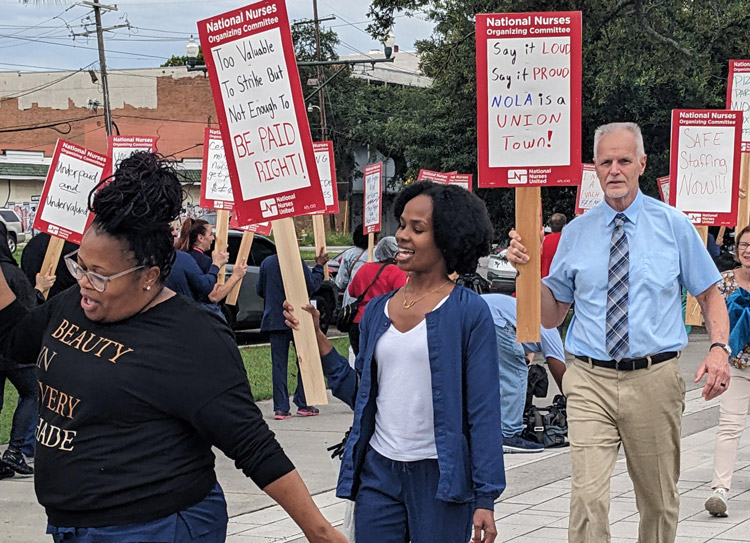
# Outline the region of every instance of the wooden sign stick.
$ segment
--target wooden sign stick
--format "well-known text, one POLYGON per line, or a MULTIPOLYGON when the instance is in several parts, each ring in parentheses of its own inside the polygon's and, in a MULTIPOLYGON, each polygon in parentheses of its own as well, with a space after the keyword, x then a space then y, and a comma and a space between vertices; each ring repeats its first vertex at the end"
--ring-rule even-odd
POLYGON ((750 207, 748 197, 748 191, 750 188, 750 152, 741 152, 741 162, 739 184, 740 198, 738 208, 738 218, 735 232, 739 233, 742 229, 750 224, 750 207))
POLYGON ((723 226, 721 227, 720 227, 716 238, 715 241, 720 248, 723 244, 723 240, 725 235, 726 229, 727 228, 723 226))
MULTIPOLYGON (((230 213, 226 210, 217 210, 216 232, 215 243, 215 248, 227 246, 230 213)), ((225 266, 221 266, 217 279, 217 284, 224 284, 225 280, 225 266)))
POLYGON ((519 274, 516 279, 517 311, 517 324, 516 329, 518 342, 540 342, 541 314, 541 242, 540 238, 541 226, 541 187, 525 187, 516 189, 516 229, 520 236, 530 258, 527 263, 519 267, 519 274))
MULTIPOLYGON (((321 252, 321 248, 325 252, 327 252, 325 234, 325 223, 323 215, 312 215, 316 257, 321 252)), ((329 274, 328 265, 324 264, 324 279, 329 280, 329 274)))
MULTIPOLYGON (((50 239, 40 271, 41 275, 55 275, 56 270, 60 259, 65 241, 61 238, 54 236, 50 236, 50 239)), ((45 299, 48 297, 49 289, 42 292, 45 299)))
MULTIPOLYGON (((242 237, 235 264, 243 262, 247 264, 250 253, 254 237, 254 232, 244 231, 242 237)), ((235 284, 226 299, 225 303, 228 305, 235 305, 237 301, 243 278, 235 284)))
POLYGON ((374 233, 369 233, 368 236, 368 262, 373 262, 374 256, 374 233))
POLYGON ((286 298, 295 309, 295 314, 299 322, 299 330, 293 331, 294 341, 304 388, 307 405, 324 405, 328 403, 324 378, 312 317, 309 313, 300 308, 304 305, 309 304, 309 297, 303 272, 294 224, 290 217, 273 221, 273 228, 286 298))
MULTIPOLYGON (((704 325, 700 306, 697 301, 697 299, 690 294, 688 294, 686 305, 685 320, 685 325, 698 326, 702 326, 704 325)), ((703 242, 704 246, 707 244, 708 226, 695 226, 703 242)))

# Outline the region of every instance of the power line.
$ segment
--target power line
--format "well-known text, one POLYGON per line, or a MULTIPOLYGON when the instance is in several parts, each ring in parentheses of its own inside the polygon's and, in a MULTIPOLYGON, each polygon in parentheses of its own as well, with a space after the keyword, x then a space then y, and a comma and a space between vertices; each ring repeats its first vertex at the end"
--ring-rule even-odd
MULTIPOLYGON (((10 38, 22 40, 30 42, 46 44, 56 46, 97 51, 99 49, 95 47, 81 46, 52 42, 30 38, 16 37, 9 35, 4 35, 0 34, 0 38, 10 38)), ((105 50, 107 54, 112 53, 122 54, 140 58, 152 58, 161 60, 165 60, 163 56, 150 55, 143 53, 134 53, 126 51, 112 50, 105 50)))
POLYGON ((56 80, 42 84, 37 87, 23 91, 20 91, 19 94, 11 95, 7 95, 0 98, 0 103, 24 96, 47 88, 63 81, 85 70, 90 66, 94 64, 94 61, 88 65, 76 71, 69 73, 62 77, 56 80))

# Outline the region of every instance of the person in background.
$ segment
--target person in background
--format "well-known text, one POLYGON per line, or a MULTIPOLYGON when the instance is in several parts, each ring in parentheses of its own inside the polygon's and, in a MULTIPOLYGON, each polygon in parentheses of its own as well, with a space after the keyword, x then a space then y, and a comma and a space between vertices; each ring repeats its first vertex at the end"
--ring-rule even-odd
POLYGON ((551 232, 545 235, 542 243, 541 264, 541 276, 546 277, 549 273, 550 267, 555 254, 557 250, 562 230, 567 223, 567 219, 565 215, 561 213, 554 213, 549 220, 549 225, 551 232))
POLYGON ((368 236, 363 233, 363 225, 358 223, 352 231, 352 235, 354 246, 344 251, 335 280, 338 289, 343 292, 342 306, 345 306, 355 300, 349 294, 348 286, 352 279, 363 264, 367 263, 368 259, 367 248, 368 250, 368 236))
POLYGON ((213 228, 207 221, 200 219, 187 218, 183 221, 176 247, 193 258, 204 277, 198 277, 194 275, 194 268, 188 265, 183 257, 178 257, 176 275, 170 282, 182 294, 191 296, 226 322, 220 303, 244 276, 246 272, 246 263, 237 263, 231 276, 223 285, 216 284, 216 278, 220 267, 228 262, 229 254, 226 250, 226 246, 215 248, 211 257, 207 254, 211 249, 214 239, 213 228), (213 280, 214 285, 210 293, 205 293, 207 283, 213 280), (213 279, 205 276, 214 275, 213 279))
POLYGON ((221 450, 261 488, 287 511, 311 543, 345 543, 346 539, 332 528, 316 507, 303 481, 267 426, 254 401, 240 353, 230 330, 213 316, 163 286, 175 254, 169 224, 181 209, 182 188, 172 165, 154 153, 137 152, 122 161, 112 177, 101 182, 89 195, 89 207, 96 217, 83 236, 80 249, 66 256, 66 265, 79 284, 29 312, 17 300, 0 272, 0 351, 15 362, 37 365, 42 401, 34 482, 37 496, 48 517, 47 532, 56 543, 145 542, 194 543, 223 543, 226 539, 228 518, 224 494, 216 478, 213 446, 221 450))
MULTIPOLYGON (((166 278, 165 286, 178 293, 195 300, 200 301, 209 297, 215 289, 220 267, 228 262, 228 252, 215 250, 211 256, 212 263, 207 272, 203 272, 193 257, 189 253, 177 250, 170 275, 166 278)), ((232 277, 228 281, 233 285, 245 275, 247 267, 245 263, 238 263, 233 268, 232 277)), ((180 228, 172 223, 171 230, 175 247, 179 246, 181 240, 178 236, 180 228)))
POLYGON ((735 269, 723 272, 721 281, 717 285, 728 306, 730 321, 730 333, 729 342, 732 353, 730 360, 731 382, 726 392, 720 397, 720 415, 714 450, 714 470, 711 485, 713 492, 705 502, 704 507, 713 516, 725 518, 728 514, 728 498, 738 446, 750 412, 750 227, 746 227, 741 230, 736 238, 737 247, 736 258, 741 266, 735 269))
MULTIPOLYGON (((345 445, 337 490, 338 497, 355 501, 355 542, 360 543, 467 543, 492 543, 497 535, 493 513, 494 502, 505 487, 502 447, 498 362, 492 318, 488 306, 477 293, 455 284, 449 277, 452 273, 467 274, 476 271, 479 257, 489 254, 492 228, 484 203, 475 195, 459 187, 423 181, 406 186, 395 199, 394 216, 399 220, 397 265, 412 277, 402 288, 371 300, 360 323, 360 350, 354 368, 334 348, 318 325, 319 314, 310 304, 300 308, 312 314, 323 368, 333 394, 354 409, 353 425, 345 445)), ((289 327, 298 327, 293 308, 287 301, 285 314, 289 327)))
MULTIPOLYGON (((264 299, 264 310, 261 322, 261 331, 268 333, 271 347, 272 375, 274 420, 283 420, 291 417, 287 379, 288 360, 290 343, 293 343, 293 332, 284 324, 283 305, 285 298, 284 286, 277 254, 264 259, 260 266, 256 289, 257 294, 264 299)), ((324 275, 323 265, 328 261, 328 255, 322 249, 320 254, 315 258, 315 265, 312 272, 303 260, 302 264, 308 295, 311 295, 320 288, 324 275)), ((293 401, 297 407, 297 416, 315 416, 320 413, 316 407, 307 405, 301 377, 298 366, 296 388, 293 401)))
POLYGON ((565 356, 561 338, 557 329, 541 328, 541 341, 521 343, 516 342, 516 298, 501 294, 483 294, 482 297, 490 309, 494 323, 499 362, 503 444, 503 451, 507 453, 531 453, 544 451, 544 445, 524 439, 521 434, 525 427, 523 417, 528 381, 528 360, 526 355, 533 353, 542 353, 558 387, 562 392, 562 378, 565 372, 565 356))
MULTIPOLYGON (((32 475, 35 469, 26 462, 24 449, 31 449, 29 457, 33 460, 34 452, 33 441, 29 447, 26 443, 29 429, 35 427, 35 422, 38 417, 38 389, 34 364, 19 365, 13 360, 0 355, 0 411, 2 410, 6 379, 18 390, 19 397, 12 421, 8 447, 0 459, 0 479, 10 477, 17 473, 23 475, 32 475)), ((7 244, 7 230, 5 224, 0 221, 0 269, 5 277, 9 287, 21 305, 28 309, 45 302, 42 292, 50 288, 55 283, 55 276, 43 276, 38 273, 35 278, 35 288, 28 280, 26 276, 19 268, 7 244)))
MULTIPOLYGON (((51 236, 43 232, 39 232, 27 243, 22 252, 21 259, 21 269, 26 276, 30 284, 34 284, 41 270, 51 236)), ((76 250, 78 245, 66 240, 63 247, 54 275, 55 279, 47 294, 47 299, 51 299, 72 286, 76 285, 76 281, 71 275, 64 262, 64 256, 76 250)), ((35 416, 29 425, 21 451, 28 462, 32 463, 35 454, 37 417, 35 416)), ((22 400, 19 396, 19 405, 22 400)))
POLYGON ((392 235, 381 239, 375 248, 373 254, 375 262, 362 265, 354 276, 349 285, 350 296, 355 299, 364 294, 364 296, 349 332, 350 343, 355 355, 359 354, 359 324, 369 301, 378 296, 400 288, 405 285, 407 276, 405 272, 395 265, 395 258, 398 252, 398 248, 396 240, 392 235))

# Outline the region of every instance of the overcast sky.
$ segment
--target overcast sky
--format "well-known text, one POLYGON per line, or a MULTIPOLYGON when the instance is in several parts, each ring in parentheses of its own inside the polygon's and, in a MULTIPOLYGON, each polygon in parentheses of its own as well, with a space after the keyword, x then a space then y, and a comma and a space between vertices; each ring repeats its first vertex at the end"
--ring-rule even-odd
MULTIPOLYGON (((94 29, 92 11, 71 1, 62 1, 24 4, 17 0, 0 0, 0 71, 72 70, 99 66, 96 36, 72 38, 71 34, 94 29)), ((196 21, 251 4, 253 1, 223 0, 120 0, 101 3, 118 6, 118 11, 102 13, 104 28, 129 23, 132 29, 123 28, 105 33, 106 59, 109 68, 138 68, 157 67, 172 55, 184 55, 187 41, 191 34, 197 36, 196 21)), ((365 32, 369 2, 365 0, 318 0, 319 18, 336 16, 336 20, 321 23, 337 32, 341 41, 338 51, 339 56, 383 48, 365 32)), ((402 16, 397 17, 395 28, 396 42, 402 50, 412 50, 415 41, 429 36, 434 25, 421 19, 402 16)), ((290 21, 311 19, 313 14, 312 0, 287 0, 290 21)))

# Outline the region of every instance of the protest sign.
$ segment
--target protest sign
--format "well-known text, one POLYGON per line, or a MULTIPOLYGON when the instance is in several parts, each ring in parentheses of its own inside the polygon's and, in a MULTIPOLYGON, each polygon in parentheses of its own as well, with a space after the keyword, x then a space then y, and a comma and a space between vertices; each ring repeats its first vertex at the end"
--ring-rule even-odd
POLYGON ((374 238, 374 233, 381 231, 381 226, 383 183, 383 163, 379 162, 365 167, 363 174, 364 178, 363 226, 363 233, 368 235, 368 261, 373 262, 374 238))
MULTIPOLYGON (((285 3, 280 0, 266 0, 197 22, 214 99, 233 191, 234 210, 241 225, 271 220, 275 231, 279 261, 286 297, 297 309, 309 302, 292 217, 325 210, 325 201, 321 190, 285 3)), ((293 333, 308 404, 327 404, 324 379, 311 315, 303 311, 297 311, 300 327, 293 333)))
POLYGON ((251 223, 324 211, 325 204, 320 185, 285 4, 282 0, 266 0, 198 22, 198 28, 209 76, 229 169, 235 204, 243 221, 251 223))
POLYGON ((604 199, 604 193, 601 187, 601 184, 596 174, 595 165, 591 164, 582 164, 582 179, 577 191, 576 207, 575 211, 576 215, 580 215, 597 205, 604 199))
POLYGON ((456 173, 456 174, 451 175, 448 181, 448 184, 453 184, 462 187, 472 193, 472 186, 473 174, 460 174, 456 173))
POLYGON ((478 111, 478 171, 480 188, 575 184, 580 177, 581 137, 581 12, 545 12, 538 13, 481 14, 476 16, 477 91, 478 111))
POLYGON ((685 213, 695 225, 735 226, 737 218, 738 183, 740 163, 740 145, 742 116, 740 112, 721 110, 672 110, 672 125, 669 203, 685 213))
POLYGON ((200 207, 205 209, 232 210, 234 202, 232 187, 220 130, 207 127, 204 133, 203 166, 201 181, 200 207))
MULTIPOLYGON (((336 214, 339 210, 338 193, 335 172, 335 166, 332 141, 321 141, 313 144, 320 182, 326 206, 324 214, 336 214)), ((325 222, 321 213, 317 213, 312 216, 314 238, 316 255, 327 251, 325 233, 325 222)), ((324 279, 329 280, 329 272, 328 265, 324 264, 324 279)))
POLYGON ((42 193, 33 228, 57 237, 80 244, 84 231, 94 217, 88 210, 88 198, 91 191, 102 179, 102 175, 107 161, 107 157, 63 140, 58 140, 42 193))
POLYGON ((322 141, 313 143, 314 150, 318 173, 325 203, 325 209, 322 213, 329 214, 335 214, 339 212, 338 192, 337 187, 333 146, 333 141, 322 141))
POLYGON ((516 189, 516 229, 524 241, 530 260, 520 268, 516 284, 519 307, 517 318, 517 341, 539 341, 541 312, 540 301, 541 258, 538 232, 541 227, 541 185, 574 185, 581 176, 581 12, 544 12, 533 13, 479 14, 476 18, 478 184, 480 188, 504 187, 516 189))
MULTIPOLYGON (((203 166, 201 180, 200 206, 205 209, 217 209, 215 248, 227 247, 230 212, 233 206, 233 194, 220 130, 207 127, 204 132, 203 166)), ((217 278, 217 284, 222 285, 225 280, 225 266, 221 266, 217 278)))
POLYGON ((669 205, 670 185, 670 176, 664 176, 657 178, 657 184, 659 191, 661 200, 669 205))
POLYGON ((107 177, 113 173, 119 165, 123 159, 130 157, 133 153, 138 151, 155 152, 157 151, 156 143, 158 138, 151 136, 129 136, 111 135, 107 137, 108 145, 109 160, 103 177, 107 177))
MULTIPOLYGON (((58 139, 45 182, 32 228, 52 235, 40 271, 43 275, 53 275, 57 267, 63 248, 65 239, 80 245, 84 232, 94 218, 88 207, 89 194, 102 179, 109 158, 66 141, 58 139)), ((42 293, 46 299, 49 290, 42 293)))
POLYGON ((426 180, 442 184, 447 184, 449 178, 449 174, 441 172, 433 171, 424 169, 420 169, 417 179, 419 181, 426 180))
POLYGON ((735 111, 739 111, 743 112, 742 134, 741 138, 742 142, 741 152, 750 152, 750 60, 730 60, 729 71, 729 77, 727 95, 727 109, 735 111))
POLYGON ((726 109, 743 112, 741 159, 739 186, 740 196, 738 210, 737 227, 735 231, 739 231, 750 223, 750 207, 747 196, 750 189, 750 60, 730 60, 726 109))

